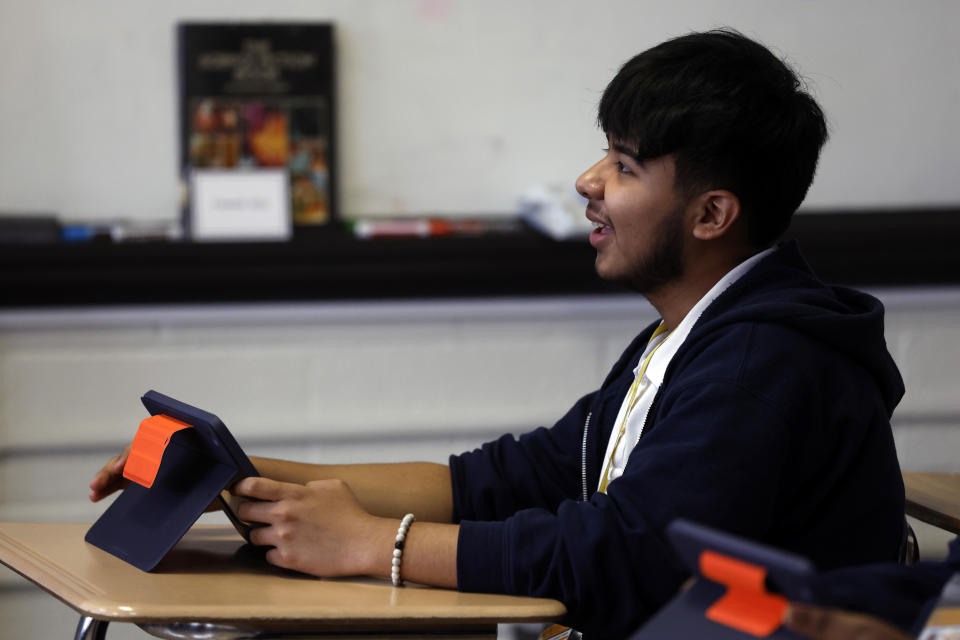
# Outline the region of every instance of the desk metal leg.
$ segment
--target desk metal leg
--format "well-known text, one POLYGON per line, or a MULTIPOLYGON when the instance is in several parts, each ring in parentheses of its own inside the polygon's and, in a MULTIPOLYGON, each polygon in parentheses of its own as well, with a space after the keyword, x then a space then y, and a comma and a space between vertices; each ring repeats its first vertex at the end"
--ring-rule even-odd
POLYGON ((109 621, 98 620, 87 616, 82 616, 77 627, 74 640, 104 640, 106 635, 106 631, 109 621))
POLYGON ((284 639, 315 640, 388 640, 392 639, 413 640, 496 640, 497 630, 495 625, 486 631, 418 631, 348 632, 338 632, 326 633, 318 631, 276 631, 247 629, 240 627, 210 623, 167 623, 161 624, 139 623, 140 628, 151 635, 170 640, 192 639, 197 640, 276 640, 284 639))
POLYGON ((144 623, 137 625, 144 631, 154 636, 169 639, 198 639, 202 638, 206 640, 245 640, 260 637, 256 632, 227 625, 221 625, 209 623, 198 623, 180 622, 176 623, 156 624, 144 623))

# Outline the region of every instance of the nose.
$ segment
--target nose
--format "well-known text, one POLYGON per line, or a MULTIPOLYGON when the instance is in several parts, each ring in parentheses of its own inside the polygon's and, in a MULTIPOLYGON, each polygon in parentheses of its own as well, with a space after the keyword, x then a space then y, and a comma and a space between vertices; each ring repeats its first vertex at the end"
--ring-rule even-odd
POLYGON ((595 200, 602 199, 604 190, 604 181, 602 176, 601 167, 603 159, 593 165, 578 177, 575 183, 575 187, 578 193, 589 200, 595 200))

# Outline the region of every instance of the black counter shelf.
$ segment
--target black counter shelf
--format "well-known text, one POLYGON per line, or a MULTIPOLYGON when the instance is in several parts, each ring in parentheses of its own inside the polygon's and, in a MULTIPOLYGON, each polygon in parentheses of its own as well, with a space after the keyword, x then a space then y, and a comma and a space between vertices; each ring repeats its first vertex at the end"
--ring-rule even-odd
MULTIPOLYGON (((332 231, 287 243, 103 243, 0 246, 0 308, 90 305, 449 298, 605 294, 622 290, 599 280, 593 272, 594 251, 585 240, 556 242, 529 231, 471 237, 356 239, 345 232, 332 231)), ((955 246, 960 228, 960 209, 900 209, 880 212, 839 212, 796 215, 790 236, 798 239, 809 261, 825 280, 866 287, 960 285, 960 253, 955 246)))

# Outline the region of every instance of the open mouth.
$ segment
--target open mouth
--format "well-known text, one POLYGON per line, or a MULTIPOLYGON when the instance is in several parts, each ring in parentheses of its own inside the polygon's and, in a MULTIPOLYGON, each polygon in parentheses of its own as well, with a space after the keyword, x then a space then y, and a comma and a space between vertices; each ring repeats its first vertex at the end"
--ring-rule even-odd
POLYGON ((608 238, 614 235, 614 231, 613 227, 601 221, 591 219, 591 222, 593 229, 589 236, 590 244, 597 248, 608 238))

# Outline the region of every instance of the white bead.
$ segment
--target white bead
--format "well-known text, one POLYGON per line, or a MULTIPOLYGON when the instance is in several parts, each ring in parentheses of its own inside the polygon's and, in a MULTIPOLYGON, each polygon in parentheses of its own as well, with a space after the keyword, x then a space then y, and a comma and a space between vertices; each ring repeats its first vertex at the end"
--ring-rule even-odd
MULTIPOLYGON (((403 583, 400 577, 400 569, 402 560, 403 548, 395 548, 393 551, 391 574, 392 585, 396 587, 401 586, 403 583)), ((414 514, 408 513, 402 519, 395 538, 397 543, 403 543, 411 525, 415 520, 414 514)))

